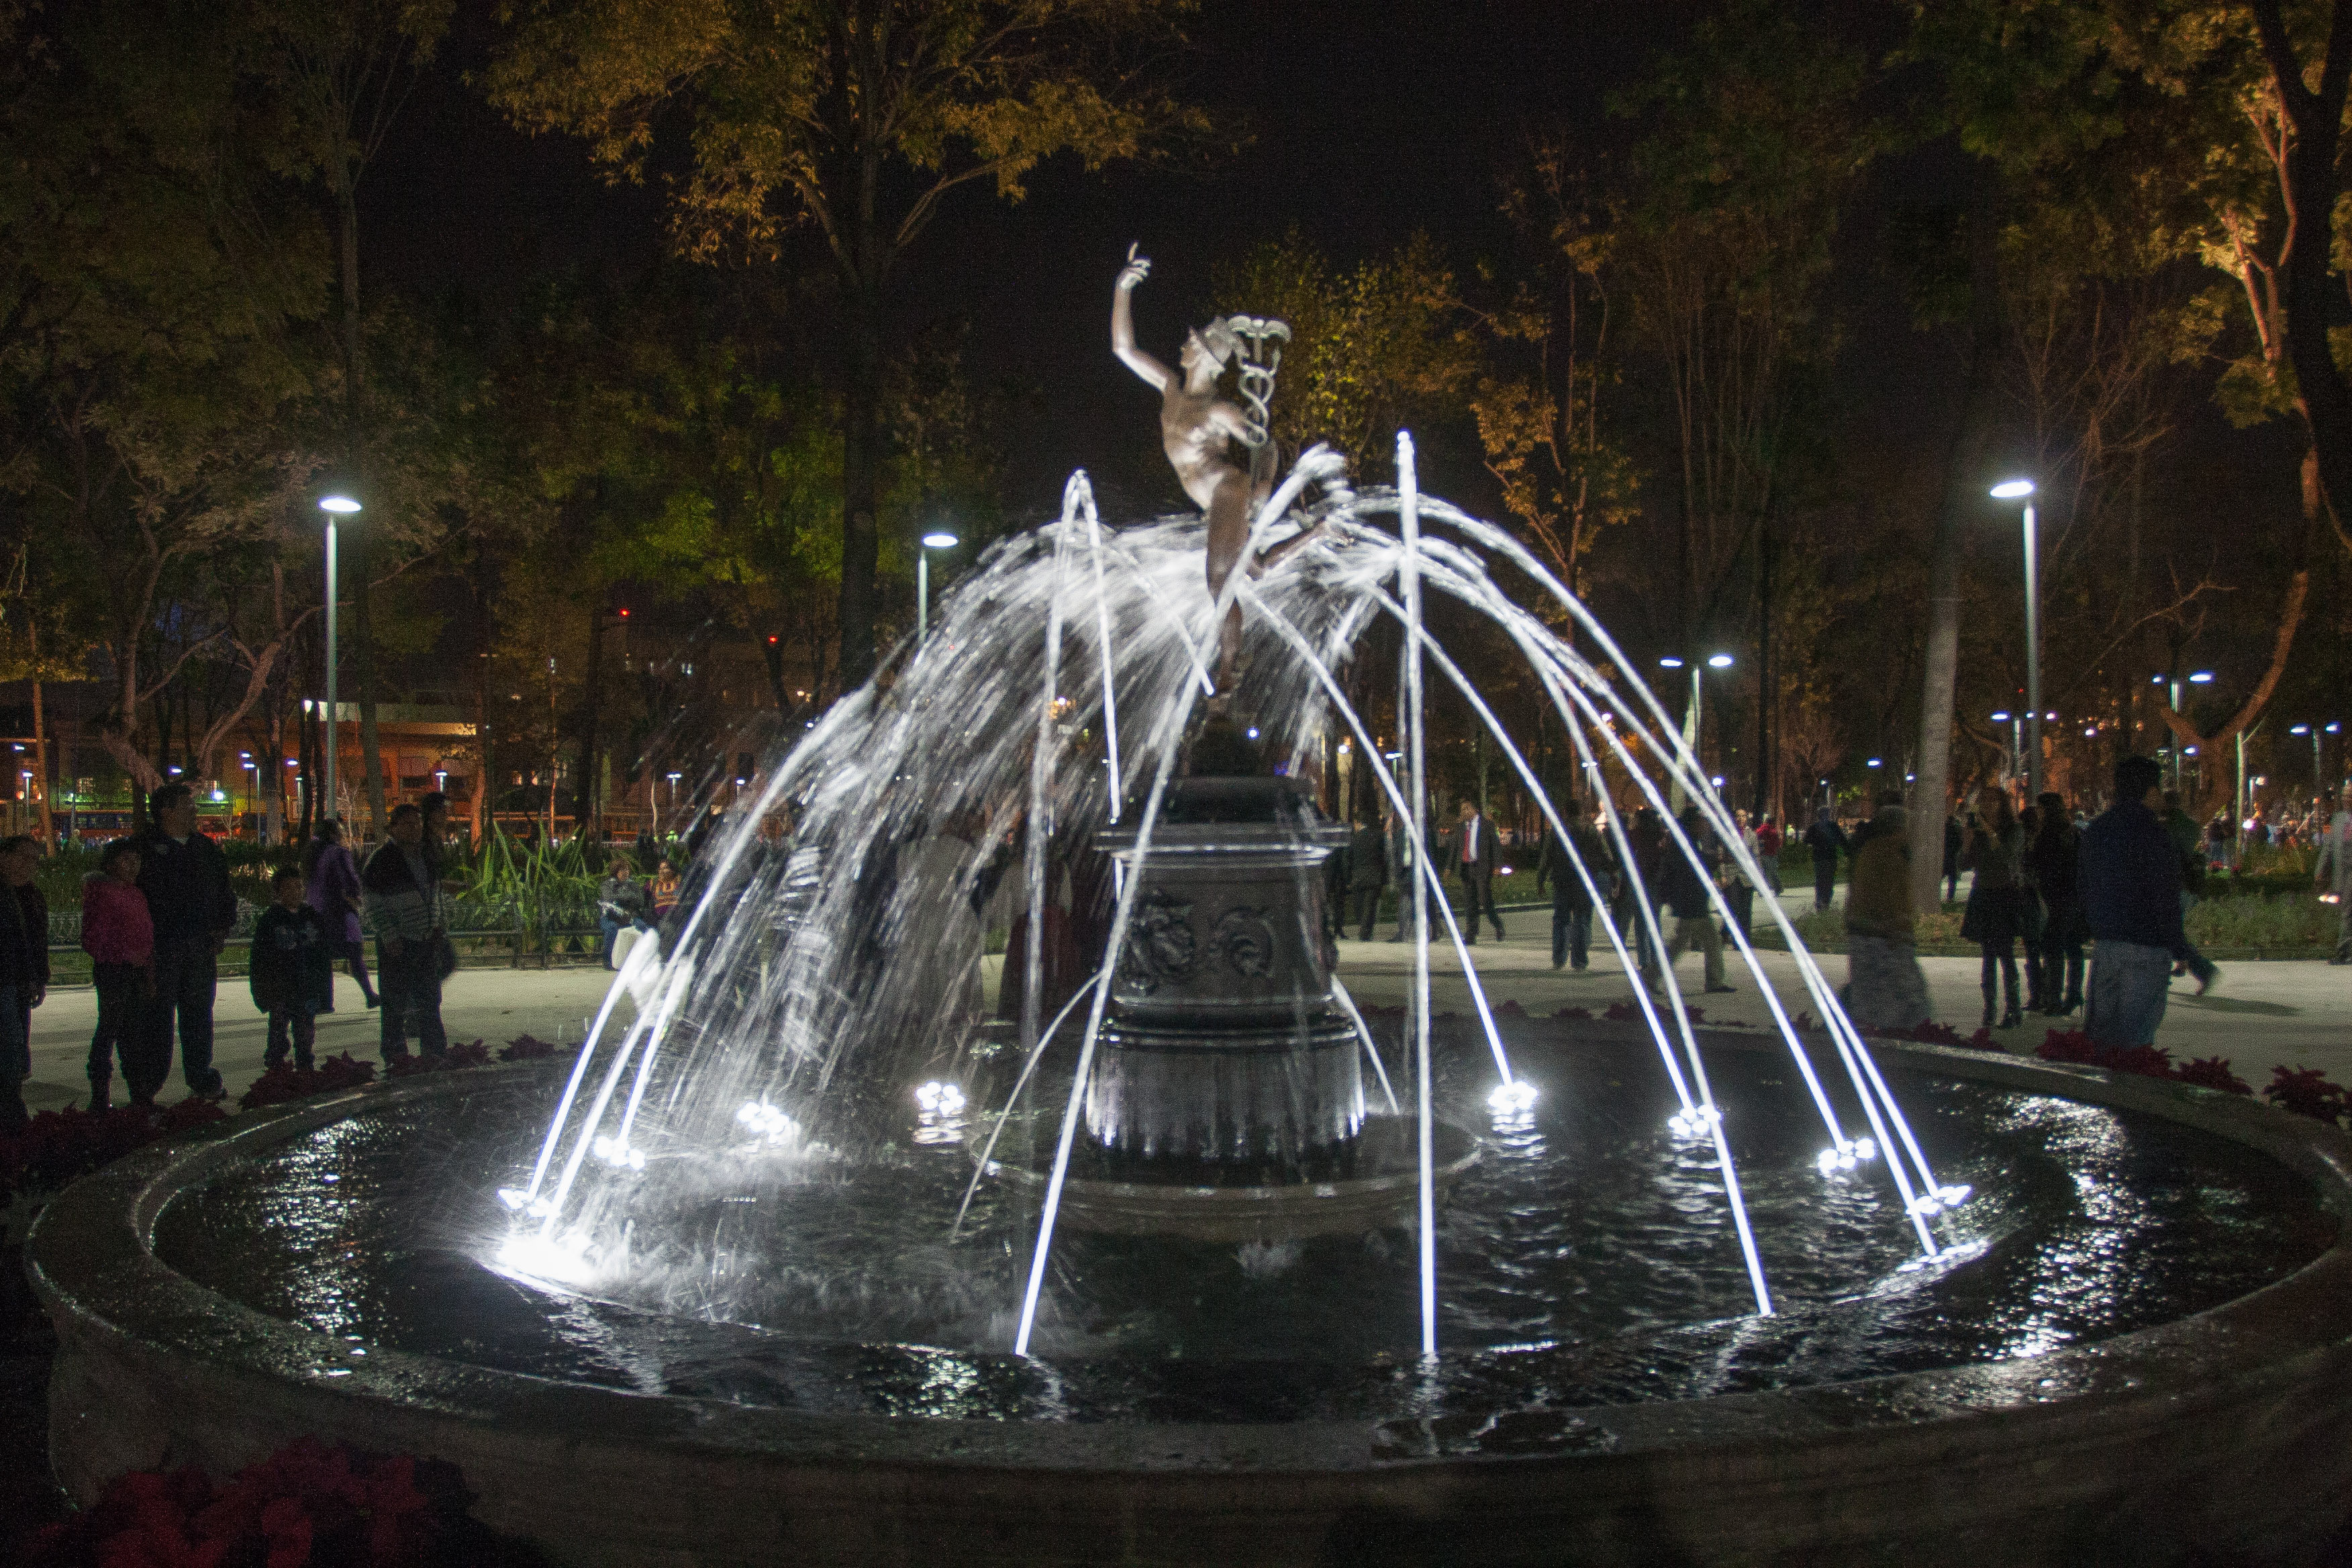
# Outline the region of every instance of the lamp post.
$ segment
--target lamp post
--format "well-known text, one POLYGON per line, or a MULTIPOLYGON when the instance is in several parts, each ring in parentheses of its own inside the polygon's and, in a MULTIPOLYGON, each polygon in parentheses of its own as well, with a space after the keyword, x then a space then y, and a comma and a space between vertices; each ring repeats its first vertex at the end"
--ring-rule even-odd
MULTIPOLYGON (((1732 655, 1718 651, 1701 661, 1688 660, 1674 656, 1662 657, 1659 661, 1660 668, 1672 670, 1689 668, 1692 689, 1683 725, 1683 740, 1696 763, 1703 708, 1703 674, 1706 668, 1720 670, 1731 668, 1735 662, 1732 655)), ((1684 803, 1684 791, 1678 782, 1672 792, 1671 802, 1678 812, 1684 803)))
POLYGON ((1996 710, 1990 716, 1994 722, 2010 722, 2012 728, 2012 744, 2008 775, 2012 780, 2017 776, 2022 757, 2022 718, 2007 710, 1996 710))
POLYGON ((324 563, 325 575, 324 631, 325 743, 323 749, 323 804, 316 813, 321 817, 335 815, 337 798, 337 755, 339 748, 337 688, 338 519, 361 513, 361 502, 347 495, 337 491, 321 498, 318 506, 326 514, 324 563))
POLYGON ((942 531, 935 531, 921 536, 918 562, 918 589, 919 640, 927 636, 928 610, 928 568, 929 555, 931 551, 954 548, 959 542, 957 535, 942 531))
POLYGON ((1990 495, 1997 500, 2021 500, 2024 615, 2027 671, 2026 705, 2030 748, 2026 753, 2029 800, 2038 800, 2042 784, 2042 710, 2040 687, 2038 604, 2038 561, 2035 510, 2031 498, 2034 492, 2034 483, 2022 478, 2006 480, 1991 488, 1990 495))

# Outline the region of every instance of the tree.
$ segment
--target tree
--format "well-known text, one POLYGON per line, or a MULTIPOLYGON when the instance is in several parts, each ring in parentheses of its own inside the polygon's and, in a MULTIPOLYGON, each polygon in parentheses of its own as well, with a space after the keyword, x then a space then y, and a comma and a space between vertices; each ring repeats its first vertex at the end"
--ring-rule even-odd
POLYGON ((37 62, 10 79, 4 110, 13 155, 0 171, 0 372, 7 388, 7 486, 16 499, 12 518, 68 629, 103 652, 113 697, 100 738, 143 792, 163 776, 141 744, 149 705, 180 670, 230 633, 213 594, 212 557, 268 534, 287 488, 307 477, 309 458, 289 432, 315 380, 299 333, 324 307, 325 258, 315 226, 285 201, 286 153, 271 107, 243 93, 247 63, 239 37, 198 6, 126 0, 48 14, 26 11, 6 16, 11 63, 37 62))
POLYGON ((1766 0, 1738 0, 1697 26, 1688 52, 1667 59, 1616 108, 1648 120, 1631 167, 1635 183, 1616 251, 1637 329, 1663 369, 1674 421, 1675 596, 1660 629, 1687 650, 1716 635, 1732 606, 1736 566, 1758 559, 1764 524, 1785 501, 1796 386, 1810 363, 1827 360, 1835 342, 1815 319, 1843 200, 1879 147, 1880 135, 1860 107, 1867 74, 1859 51, 1766 0))
POLYGON ((1280 367, 1270 425, 1275 440, 1292 455, 1318 441, 1344 454, 1359 473, 1392 459, 1395 431, 1419 416, 1453 406, 1453 398, 1475 373, 1476 353, 1462 328, 1458 290, 1433 241, 1417 233, 1387 257, 1343 269, 1294 228, 1279 240, 1265 242, 1213 271, 1212 287, 1222 310, 1282 320, 1293 331, 1280 367))
POLYGON ((1571 593, 1580 592, 1580 574, 1598 533, 1635 518, 1639 477, 1630 451, 1601 416, 1601 407, 1622 381, 1622 351, 1613 337, 1615 236, 1581 175, 1570 172, 1563 149, 1555 144, 1538 149, 1529 174, 1506 198, 1504 211, 1531 257, 1526 273, 1504 304, 1483 318, 1505 369, 1481 376, 1472 404, 1488 469, 1500 484, 1505 506, 1520 521, 1571 593))
MULTIPOLYGON (((324 182, 331 203, 337 243, 346 480, 357 484, 367 466, 367 405, 357 196, 365 170, 380 151, 407 95, 446 27, 455 0, 265 0, 252 14, 263 79, 290 114, 296 148, 306 164, 324 182)), ((359 704, 362 761, 372 828, 380 834, 384 822, 383 775, 377 735, 377 701, 371 575, 372 535, 382 528, 373 518, 370 525, 347 533, 354 583, 352 656, 359 704)))
POLYGON ((525 130, 580 134, 612 179, 643 180, 661 114, 684 110, 694 166, 677 186, 672 218, 679 248, 700 259, 776 257, 787 227, 814 227, 842 289, 840 668, 845 687, 864 680, 875 660, 889 288, 947 199, 961 186, 990 181, 1003 200, 1020 200, 1027 176, 1043 159, 1069 153, 1089 168, 1150 156, 1207 130, 1206 116, 1178 102, 1157 79, 1184 0, 712 0, 698 5, 646 5, 631 0, 510 0, 499 12, 512 34, 487 78, 491 99, 525 130))

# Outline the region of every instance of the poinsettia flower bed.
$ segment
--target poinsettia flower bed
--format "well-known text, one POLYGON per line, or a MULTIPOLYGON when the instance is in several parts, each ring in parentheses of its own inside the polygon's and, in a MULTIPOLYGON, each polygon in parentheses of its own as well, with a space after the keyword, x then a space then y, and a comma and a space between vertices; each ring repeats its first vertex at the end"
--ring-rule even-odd
POLYGON ((472 1500, 455 1465, 406 1456, 374 1457, 305 1436, 217 1486, 193 1467, 172 1472, 137 1471, 114 1480, 99 1504, 34 1535, 23 1560, 29 1568, 427 1568, 442 1563, 520 1563, 541 1560, 530 1548, 498 1537, 466 1514, 472 1500))
POLYGON ((551 1058, 560 1054, 563 1048, 555 1043, 541 1039, 526 1033, 511 1040, 496 1053, 499 1060, 505 1062, 551 1058))
POLYGON ((469 1044, 449 1047, 440 1053, 404 1056, 394 1060, 387 1069, 387 1079, 396 1079, 434 1072, 454 1070, 489 1065, 489 1052, 484 1041, 478 1038, 469 1044))
MULTIPOLYGON (((2193 1059, 2186 1064, 2176 1064, 2167 1050, 2151 1045, 2124 1048, 2095 1046, 2084 1032, 2052 1029, 2036 1053, 2042 1059, 2095 1066, 2112 1070, 2133 1073, 2240 1095, 2252 1095, 2252 1088, 2231 1071, 2230 1060, 2217 1057, 2193 1059)), ((2264 1094, 2276 1100, 2271 1089, 2264 1094)))
POLYGON ((227 1113, 210 1100, 190 1098, 166 1110, 126 1106, 93 1112, 76 1107, 37 1113, 14 1136, 0 1133, 0 1201, 18 1192, 57 1188, 142 1146, 224 1119, 227 1113))
MULTIPOLYGON (((225 1119, 226 1111, 212 1101, 191 1097, 166 1109, 120 1107, 94 1113, 77 1107, 37 1113, 16 1134, 0 1133, 0 1205, 18 1194, 52 1191, 144 1145, 225 1119)), ((257 1110, 365 1085, 374 1079, 376 1068, 344 1052, 305 1070, 282 1063, 264 1073, 238 1100, 242 1109, 257 1110)), ((388 1079, 481 1067, 492 1062, 491 1049, 478 1038, 434 1057, 415 1056, 393 1064, 388 1079)), ((556 1056, 561 1047, 524 1034, 496 1053, 502 1062, 556 1056)))
POLYGON ((2352 1110, 2352 1091, 2326 1079, 2319 1068, 2290 1068, 2282 1065, 2273 1068, 2273 1080, 2263 1089, 2263 1097, 2273 1104, 2291 1112, 2341 1125, 2347 1112, 2352 1110))
POLYGON ((348 1051, 321 1060, 307 1070, 283 1062, 268 1070, 239 1099, 240 1107, 249 1110, 281 1104, 318 1094, 338 1091, 369 1083, 374 1079, 374 1064, 357 1061, 348 1051))

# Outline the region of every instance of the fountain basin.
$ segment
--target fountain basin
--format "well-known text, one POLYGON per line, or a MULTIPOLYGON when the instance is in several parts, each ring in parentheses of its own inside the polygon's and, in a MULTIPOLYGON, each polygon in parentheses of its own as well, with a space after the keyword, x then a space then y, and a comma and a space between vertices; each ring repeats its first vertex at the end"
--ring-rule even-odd
MULTIPOLYGON (((2038 1355, 1812 1386, 1574 1408, 1274 1422, 951 1420, 776 1408, 563 1382, 315 1332, 204 1287, 156 1257, 155 1229, 173 1201, 311 1133, 465 1091, 520 1068, 382 1086, 140 1152, 68 1189, 40 1219, 28 1247, 29 1268, 60 1334, 52 1397, 52 1460, 70 1493, 86 1502, 122 1469, 191 1462, 225 1474, 303 1433, 445 1458, 463 1467, 486 1521, 533 1539, 562 1563, 734 1564, 799 1557, 856 1563, 1150 1563, 1818 1561, 1843 1554, 1911 1563, 2074 1563, 2113 1552, 2142 1563, 2219 1556, 2289 1560, 2338 1523, 2352 1463, 2352 1252, 2341 1238, 2275 1283, 2195 1315, 2038 1355)), ((1884 1046, 1887 1067, 2111 1107, 2211 1133, 2298 1173, 2332 1216, 2352 1213, 2352 1141, 2332 1128, 2173 1084, 1933 1047, 1884 1046)), ((1714 1051, 1753 1051, 1760 1041, 1710 1035, 1714 1051)))

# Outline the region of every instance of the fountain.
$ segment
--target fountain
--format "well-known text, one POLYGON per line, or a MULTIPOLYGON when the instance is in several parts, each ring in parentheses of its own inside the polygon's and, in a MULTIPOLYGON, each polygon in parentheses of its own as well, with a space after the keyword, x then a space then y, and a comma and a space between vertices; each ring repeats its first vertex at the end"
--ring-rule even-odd
MULTIPOLYGON (((698 901, 665 952, 636 947, 575 1060, 382 1086, 142 1152, 72 1188, 39 1222, 29 1258, 60 1333, 52 1452, 77 1497, 132 1464, 238 1465, 304 1430, 456 1459, 489 1519, 572 1563, 1003 1562, 1810 1561, 1845 1552, 1924 1563, 2076 1563, 2127 1538, 2144 1559, 2296 1548, 2329 1528, 2352 1472, 2352 1259, 2336 1231, 2352 1196, 2352 1144, 2333 1130, 2181 1087, 1967 1051, 1864 1042, 1777 907, 1812 1031, 1787 1009, 1736 922, 1733 940, 1775 1023, 1748 1036, 1701 1028, 1667 969, 1623 1023, 1498 1018, 1424 855, 1409 870, 1412 979, 1401 1020, 1367 1018, 1339 978, 1323 921, 1320 861, 1341 838, 1301 780, 1333 734, 1368 763, 1382 751, 1339 673, 1376 620, 1399 631, 1400 769, 1373 779, 1424 844, 1426 679, 1468 709, 1538 803, 1551 796, 1423 612, 1431 593, 1488 622, 1555 710, 1624 864, 1629 808, 1683 793, 1760 886, 1692 752, 1600 623, 1507 533, 1420 492, 1410 439, 1400 439, 1398 488, 1351 491, 1328 452, 1246 477, 1246 509, 1109 530, 1075 475, 1057 523, 999 544, 877 680, 820 720, 706 853, 698 901), (995 1021, 979 1005, 986 905, 1009 881, 1025 933, 995 1021), (1432 963, 1460 969, 1471 1016, 1433 1015, 1432 963), (788 802, 799 826, 789 857, 761 845, 756 825, 788 802), (1046 952, 1058 921, 1088 973, 1058 987, 1046 952), (1503 590, 1503 568, 1543 599, 1549 621, 1503 590)), ((1620 964, 1662 934, 1638 885, 1632 930, 1596 911, 1620 964)))

